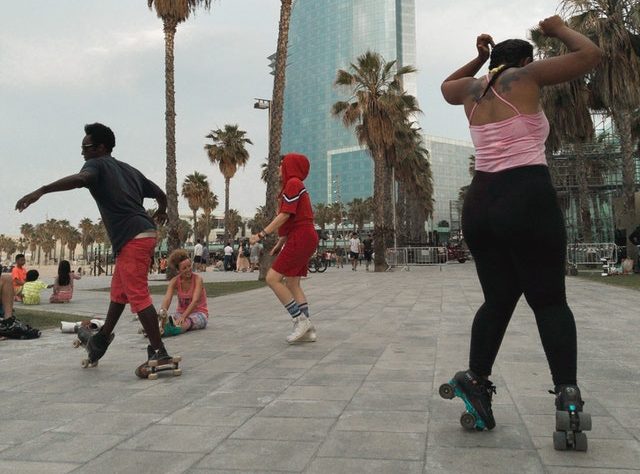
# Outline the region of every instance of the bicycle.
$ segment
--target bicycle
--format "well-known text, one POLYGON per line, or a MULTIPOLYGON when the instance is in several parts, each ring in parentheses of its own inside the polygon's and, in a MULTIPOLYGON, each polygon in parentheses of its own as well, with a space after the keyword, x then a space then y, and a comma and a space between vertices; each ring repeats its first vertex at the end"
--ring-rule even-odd
POLYGON ((315 272, 321 273, 325 272, 328 266, 328 261, 316 253, 309 261, 308 266, 308 270, 312 273, 317 273, 315 272))

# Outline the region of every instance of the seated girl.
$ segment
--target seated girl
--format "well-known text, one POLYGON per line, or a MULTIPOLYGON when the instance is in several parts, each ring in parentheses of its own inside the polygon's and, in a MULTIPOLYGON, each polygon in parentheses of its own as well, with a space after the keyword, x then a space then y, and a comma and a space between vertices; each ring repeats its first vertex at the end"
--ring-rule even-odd
POLYGON ((50 288, 54 285, 48 285, 40 280, 38 280, 39 276, 39 272, 36 270, 29 270, 27 273, 25 282, 22 289, 22 303, 26 305, 35 305, 40 304, 40 295, 41 291, 47 288, 50 288))
POLYGON ((70 262, 66 260, 62 260, 59 264, 58 269, 58 274, 54 281, 53 292, 50 298, 50 303, 63 303, 68 302, 72 299, 73 293, 74 280, 79 280, 82 276, 71 271, 70 262))
POLYGON ((164 327, 164 336, 176 335, 190 330, 203 329, 207 326, 208 318, 208 311, 206 293, 202 278, 192 271, 192 263, 186 251, 178 248, 169 257, 169 264, 179 272, 169 283, 159 314, 165 317, 170 306, 174 293, 177 293, 178 304, 174 318, 174 325, 167 323, 164 327))

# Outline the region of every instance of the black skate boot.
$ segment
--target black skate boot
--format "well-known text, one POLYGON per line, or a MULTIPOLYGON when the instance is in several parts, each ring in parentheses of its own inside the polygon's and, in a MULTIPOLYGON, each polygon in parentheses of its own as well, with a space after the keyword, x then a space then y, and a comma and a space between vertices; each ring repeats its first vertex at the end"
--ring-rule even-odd
POLYGON ((559 450, 566 450, 573 449, 577 451, 586 451, 588 447, 587 436, 582 432, 591 430, 591 414, 583 412, 584 401, 582 400, 579 388, 575 385, 557 385, 551 393, 556 395, 556 430, 553 434, 554 449, 559 450))
POLYGON ((492 396, 496 391, 495 387, 489 380, 485 380, 475 375, 471 370, 457 372, 453 378, 447 383, 440 386, 439 393, 442 398, 448 399, 452 399, 457 396, 464 401, 466 410, 462 415, 460 419, 460 424, 467 429, 475 429, 479 431, 486 429, 490 430, 495 427, 495 420, 491 409, 492 396))
POLYGON ((105 336, 100 330, 98 332, 89 337, 86 344, 86 348, 88 355, 88 357, 82 361, 82 367, 84 368, 97 366, 99 359, 101 359, 107 351, 108 347, 113 340, 115 335, 112 332, 109 336, 105 336))
POLYGON ((166 370, 171 370, 175 376, 181 375, 181 369, 177 368, 182 357, 172 357, 168 354, 164 345, 156 351, 149 344, 147 347, 147 354, 148 358, 146 362, 137 367, 135 371, 136 376, 153 380, 158 379, 158 372, 166 370))
POLYGON ((11 317, 0 320, 0 337, 4 337, 12 339, 32 339, 40 337, 41 333, 40 331, 18 320, 15 316, 11 316, 11 317))

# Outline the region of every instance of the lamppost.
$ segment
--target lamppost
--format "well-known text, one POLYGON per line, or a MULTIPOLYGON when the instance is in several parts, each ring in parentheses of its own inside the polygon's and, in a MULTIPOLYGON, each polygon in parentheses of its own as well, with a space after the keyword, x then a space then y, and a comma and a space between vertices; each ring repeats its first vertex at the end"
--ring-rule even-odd
POLYGON ((255 109, 264 110, 268 110, 268 145, 270 149, 271 131, 271 100, 268 99, 254 98, 255 101, 254 106, 255 109))

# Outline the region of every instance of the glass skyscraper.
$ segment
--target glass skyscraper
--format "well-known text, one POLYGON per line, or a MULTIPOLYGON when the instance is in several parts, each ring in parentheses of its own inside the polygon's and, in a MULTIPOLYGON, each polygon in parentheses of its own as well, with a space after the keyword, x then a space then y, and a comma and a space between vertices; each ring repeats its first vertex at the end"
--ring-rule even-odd
MULTIPOLYGON (((358 197, 363 198, 373 195, 373 163, 369 153, 358 144, 353 128, 346 129, 340 120, 331 116, 331 107, 335 102, 348 99, 348 92, 336 89, 333 85, 338 69, 346 69, 368 50, 381 54, 386 61, 397 60, 398 66, 415 65, 416 56, 415 21, 415 0, 294 0, 290 28, 285 92, 282 152, 298 152, 310 157, 311 172, 305 182, 313 203, 330 203, 339 201, 345 204, 358 197)), ((415 75, 407 75, 404 80, 405 89, 412 95, 416 95, 415 75)))

